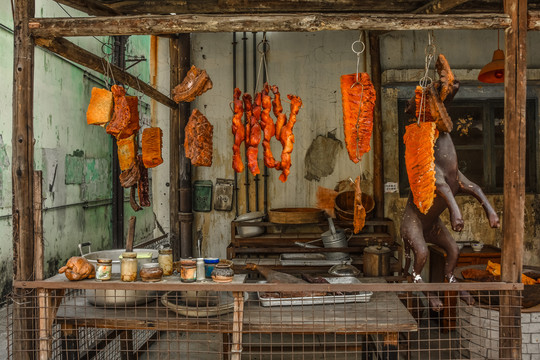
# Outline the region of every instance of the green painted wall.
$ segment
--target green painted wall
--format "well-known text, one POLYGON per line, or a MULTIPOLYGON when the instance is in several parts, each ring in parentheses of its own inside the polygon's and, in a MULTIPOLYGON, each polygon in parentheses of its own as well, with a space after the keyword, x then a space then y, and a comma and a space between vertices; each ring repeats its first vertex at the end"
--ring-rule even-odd
MULTIPOLYGON (((43 171, 45 262, 46 275, 52 275, 69 257, 77 254, 79 242, 92 242, 92 251, 112 248, 111 207, 112 186, 111 165, 112 138, 100 127, 87 125, 85 116, 92 87, 105 87, 104 77, 36 47, 35 58, 34 124, 35 148, 35 169, 43 171)), ((0 47, 3 51, 0 57, 0 75, 6 80, 0 90, 0 289, 2 297, 11 290, 12 268, 12 229, 11 218, 12 194, 11 171, 12 92, 13 44, 13 22, 10 2, 4 1, 0 3, 0 47)), ((137 213, 137 225, 136 242, 150 239, 155 226, 152 207, 137 213)), ((129 38, 128 55, 149 58, 150 40, 146 35, 129 38)), ((110 39, 90 37, 71 39, 79 45, 103 57, 108 56, 103 51, 110 53, 102 44, 110 39)), ((36 1, 36 16, 68 16, 56 2, 36 1)), ((149 61, 144 61, 129 69, 131 73, 138 76, 142 81, 149 82, 149 61)), ((139 110, 144 123, 150 123, 149 99, 141 96, 139 110)), ((125 191, 125 219, 133 214, 128 201, 129 192, 125 191)), ((73 16, 85 16, 69 7, 63 7, 73 16)), ((129 89, 131 95, 139 95, 135 90, 129 89)))

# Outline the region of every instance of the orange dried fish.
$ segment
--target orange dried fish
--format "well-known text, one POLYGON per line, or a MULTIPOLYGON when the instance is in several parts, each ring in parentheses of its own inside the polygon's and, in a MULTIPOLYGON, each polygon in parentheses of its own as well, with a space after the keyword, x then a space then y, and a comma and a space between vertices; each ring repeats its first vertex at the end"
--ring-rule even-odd
POLYGON ((435 196, 435 176, 434 153, 434 146, 435 142, 438 137, 438 131, 434 122, 421 122, 420 125, 414 124, 406 126, 406 131, 404 136, 405 150, 405 159, 408 177, 413 197, 414 203, 423 214, 426 214, 431 207, 435 196))
POLYGON ((376 97, 376 93, 374 88, 367 73, 360 73, 358 79, 359 85, 356 81, 357 74, 342 75, 340 79, 341 85, 343 115, 345 139, 346 146, 350 159, 355 163, 359 162, 363 154, 367 153, 370 149, 370 143, 373 127, 373 114, 376 97))
POLYGON ((363 228, 365 224, 366 211, 362 203, 362 194, 360 186, 360 175, 355 180, 355 184, 354 207, 354 216, 353 220, 354 230, 353 230, 355 234, 359 233, 363 228))
POLYGON ((113 102, 113 93, 107 90, 94 87, 91 92, 91 97, 89 105, 87 111, 86 116, 87 120, 87 124, 92 125, 99 125, 101 126, 107 124, 111 119, 113 112, 114 103, 113 102))

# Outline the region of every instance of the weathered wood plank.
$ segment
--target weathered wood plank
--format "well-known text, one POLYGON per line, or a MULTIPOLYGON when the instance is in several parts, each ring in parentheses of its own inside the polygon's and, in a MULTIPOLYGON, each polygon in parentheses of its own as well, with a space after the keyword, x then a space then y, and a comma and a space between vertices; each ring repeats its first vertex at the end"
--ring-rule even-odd
POLYGON ((528 22, 527 26, 528 30, 533 30, 537 31, 540 30, 540 11, 529 11, 528 14, 528 22))
MULTIPOLYGON (((526 147, 526 59, 527 19, 527 0, 504 0, 504 10, 512 18, 512 26, 505 30, 505 47, 506 51, 505 66, 505 99, 504 144, 505 148, 504 157, 504 177, 503 196, 504 200, 502 256, 501 261, 501 281, 518 284, 521 280, 523 255, 525 189, 526 147)), ((521 317, 520 298, 517 292, 502 292, 501 297, 500 318, 499 357, 504 358, 520 359, 521 355, 521 317)))
POLYGON ((330 14, 298 13, 300 14, 228 15, 223 14, 213 15, 206 14, 196 15, 173 15, 159 16, 155 15, 77 18, 35 18, 29 23, 33 36, 47 38, 69 36, 127 35, 150 35, 201 32, 269 31, 298 32, 310 32, 328 30, 411 30, 434 29, 496 29, 509 27, 511 22, 506 14, 454 15, 349 14, 330 14))
POLYGON ((106 76, 111 76, 117 81, 143 93, 153 99, 171 108, 176 108, 178 105, 170 98, 157 90, 143 81, 123 70, 119 67, 108 62, 104 59, 82 48, 63 38, 50 39, 36 38, 35 44, 59 55, 69 60, 84 66, 100 73, 106 76))
POLYGON ((86 13, 89 15, 100 16, 104 16, 119 15, 122 13, 119 11, 111 8, 101 2, 97 0, 53 0, 60 4, 63 4, 75 9, 86 13))
POLYGON ((447 12, 452 9, 471 0, 434 0, 430 2, 413 11, 413 13, 420 14, 439 14, 447 12))

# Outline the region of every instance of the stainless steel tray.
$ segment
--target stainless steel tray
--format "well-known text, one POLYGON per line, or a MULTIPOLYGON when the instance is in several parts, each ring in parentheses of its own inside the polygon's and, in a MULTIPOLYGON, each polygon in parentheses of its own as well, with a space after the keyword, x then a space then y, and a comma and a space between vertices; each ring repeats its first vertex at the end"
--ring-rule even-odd
MULTIPOLYGON (((276 306, 311 305, 328 304, 334 304, 354 302, 369 302, 373 293, 369 291, 367 292, 359 292, 350 294, 340 295, 314 296, 302 297, 286 298, 266 297, 264 293, 258 293, 258 295, 261 305, 265 307, 276 306)), ((331 284, 343 284, 362 283, 357 278, 353 277, 325 277, 331 284)))
POLYGON ((351 259, 349 258, 338 260, 332 260, 326 259, 325 255, 321 253, 284 253, 280 255, 280 264, 283 266, 330 266, 338 264, 346 263, 350 263, 351 259))

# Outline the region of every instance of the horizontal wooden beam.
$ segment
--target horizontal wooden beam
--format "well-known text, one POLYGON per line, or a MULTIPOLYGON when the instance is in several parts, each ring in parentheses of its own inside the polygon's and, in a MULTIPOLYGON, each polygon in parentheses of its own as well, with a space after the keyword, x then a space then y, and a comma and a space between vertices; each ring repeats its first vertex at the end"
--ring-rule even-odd
POLYGON ((536 31, 540 30, 540 11, 528 11, 528 30, 532 30, 536 31))
POLYGON ((157 15, 78 18, 34 18, 28 23, 32 33, 35 37, 47 38, 73 36, 126 35, 151 35, 202 32, 238 32, 245 31, 310 32, 328 30, 413 30, 436 29, 497 29, 509 27, 511 22, 508 16, 504 14, 452 15, 431 15, 345 14, 324 14, 302 13, 300 14, 272 14, 258 15, 254 14, 236 15, 171 15, 161 16, 157 15))
POLYGON ((178 105, 170 98, 146 83, 116 66, 109 63, 104 59, 82 48, 63 38, 50 39, 36 38, 35 43, 36 45, 53 52, 67 59, 83 66, 87 68, 98 72, 106 76, 110 76, 119 82, 128 86, 171 108, 176 108, 178 105))
POLYGON ((88 15, 101 16, 107 16, 118 15, 122 13, 105 5, 97 0, 54 0, 60 4, 66 5, 77 10, 87 13, 88 15))
POLYGON ((433 0, 427 4, 413 11, 413 13, 422 14, 441 14, 449 11, 456 7, 465 3, 470 0, 433 0))

